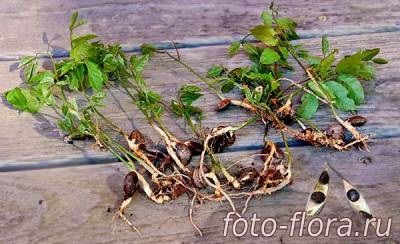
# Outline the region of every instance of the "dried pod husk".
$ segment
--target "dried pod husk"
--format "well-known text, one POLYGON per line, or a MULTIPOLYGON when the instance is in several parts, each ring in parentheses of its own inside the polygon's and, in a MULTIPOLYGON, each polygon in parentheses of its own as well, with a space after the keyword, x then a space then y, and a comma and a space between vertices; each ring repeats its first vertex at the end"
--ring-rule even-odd
POLYGON ((219 101, 215 108, 215 110, 216 112, 221 111, 225 109, 230 105, 231 101, 230 99, 226 98, 224 99, 219 101))
POLYGON ((281 107, 276 110, 276 114, 280 120, 281 119, 286 124, 292 124, 294 118, 295 112, 293 108, 293 106, 290 99, 288 99, 286 103, 281 107))
POLYGON ((325 131, 325 134, 329 137, 331 137, 337 140, 343 140, 344 138, 345 133, 345 129, 341 124, 337 123, 333 123, 332 125, 331 123, 325 131))
POLYGON ((176 199, 184 193, 185 193, 186 189, 184 186, 178 183, 175 183, 172 188, 171 194, 170 195, 172 199, 176 199))
POLYGON ((238 182, 242 185, 244 185, 255 182, 259 176, 259 174, 257 170, 253 167, 247 167, 240 170, 239 171, 236 178, 238 179, 238 182))
POLYGON ((261 173, 259 178, 258 179, 258 186, 261 187, 266 186, 267 188, 276 186, 281 182, 279 181, 283 181, 286 177, 287 170, 285 166, 281 164, 277 164, 279 165, 270 165, 269 168, 261 173))
MULTIPOLYGON (((366 201, 362 195, 357 188, 354 187, 351 183, 344 179, 343 180, 344 188, 345 190, 346 198, 353 209, 361 215, 361 217, 366 218, 368 219, 373 218, 373 214, 366 201)), ((375 223, 372 223, 374 227, 375 227, 375 223)))
POLYGON ((137 130, 132 130, 128 138, 128 140, 133 142, 133 144, 138 145, 136 146, 142 150, 145 150, 146 146, 145 147, 146 141, 143 135, 137 130))
POLYGON ((368 120, 364 117, 359 115, 354 115, 356 116, 353 116, 345 120, 348 122, 353 126, 357 126, 358 127, 364 125, 367 121, 368 120))
POLYGON ((308 200, 306 204, 306 214, 309 216, 313 216, 319 213, 323 208, 325 204, 327 195, 328 194, 329 184, 329 175, 326 169, 320 174, 320 176, 316 184, 315 184, 313 192, 310 193, 308 200))
POLYGON ((189 147, 189 148, 192 153, 192 155, 200 155, 202 152, 204 148, 202 144, 198 142, 190 140, 186 141, 185 140, 184 144, 189 147))
POLYGON ((124 196, 124 200, 125 200, 132 197, 133 195, 137 190, 138 182, 138 178, 136 173, 132 171, 133 172, 130 172, 125 176, 124 183, 123 187, 125 195, 124 196))
POLYGON ((264 147, 260 152, 260 154, 263 154, 259 157, 261 158, 263 162, 265 162, 270 154, 272 149, 272 145, 275 149, 275 150, 271 163, 276 164, 277 164, 281 163, 284 158, 284 154, 282 150, 274 143, 271 143, 273 144, 267 142, 264 147))
POLYGON ((177 142, 179 143, 175 143, 174 148, 175 146, 175 152, 178 158, 179 158, 183 165, 185 165, 185 166, 189 164, 192 157, 192 153, 189 147, 183 143, 177 142))
MULTIPOLYGON (((220 135, 213 138, 209 141, 209 146, 213 152, 218 153, 222 151, 225 147, 233 145, 236 139, 235 133, 233 131, 229 131, 225 133, 220 135)), ((220 126, 215 129, 218 130, 225 128, 225 126, 220 126)))
MULTIPOLYGON (((196 187, 201 189, 202 188, 206 187, 207 185, 206 183, 201 176, 200 169, 200 167, 195 167, 192 172, 192 182, 196 187)), ((205 174, 210 172, 210 169, 205 165, 203 165, 203 173, 205 174)))

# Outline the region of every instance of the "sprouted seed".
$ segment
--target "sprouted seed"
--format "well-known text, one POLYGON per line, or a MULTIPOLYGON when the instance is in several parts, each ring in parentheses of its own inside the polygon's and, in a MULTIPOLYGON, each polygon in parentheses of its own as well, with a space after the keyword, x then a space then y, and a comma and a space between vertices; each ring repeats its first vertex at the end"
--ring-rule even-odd
POLYGON ((328 194, 329 184, 329 175, 326 167, 322 172, 317 182, 314 187, 313 191, 310 195, 308 200, 306 204, 306 214, 310 216, 313 216, 319 214, 323 208, 325 204, 327 195, 328 194))

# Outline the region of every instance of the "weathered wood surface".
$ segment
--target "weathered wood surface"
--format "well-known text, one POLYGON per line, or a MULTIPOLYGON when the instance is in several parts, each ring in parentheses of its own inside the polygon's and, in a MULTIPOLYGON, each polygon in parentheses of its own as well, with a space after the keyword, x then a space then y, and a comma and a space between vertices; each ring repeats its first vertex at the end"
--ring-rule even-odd
MULTIPOLYGON (((0 53, 3 57, 20 55, 32 52, 46 51, 48 45, 43 42, 49 41, 58 48, 68 48, 68 30, 69 18, 73 10, 77 10, 90 22, 84 30, 89 30, 97 34, 105 41, 117 41, 127 45, 142 42, 158 42, 168 40, 182 40, 214 37, 214 41, 219 42, 216 37, 238 35, 245 35, 248 29, 260 21, 259 16, 262 9, 266 8, 269 3, 263 0, 249 1, 222 0, 213 2, 196 0, 161 1, 149 1, 139 0, 133 1, 119 0, 115 1, 105 0, 73 1, 56 0, 52 1, 39 0, 27 2, 22 0, 3 0, 0 13, 2 24, 0 28, 2 35, 0 39, 0 53)), ((300 26, 300 34, 305 37, 320 36, 323 32, 336 35, 392 31, 399 30, 400 0, 392 0, 372 1, 366 0, 348 1, 344 0, 334 1, 312 1, 277 1, 282 13, 297 20, 300 26)))
MULTIPOLYGON (((15 167, 29 167, 34 164, 51 165, 105 162, 112 161, 112 157, 107 153, 101 152, 92 147, 90 142, 83 143, 77 143, 73 146, 64 143, 54 123, 54 119, 46 115, 34 116, 11 109, 7 106, 0 106, 0 113, 4 116, 0 123, 2 128, 8 128, 0 131, 0 153, 2 157, 0 161, 0 166, 3 170, 15 167)), ((400 115, 398 106, 394 106, 399 100, 400 92, 399 74, 397 70, 400 64, 398 54, 400 40, 398 33, 379 33, 331 38, 331 45, 344 51, 342 55, 361 48, 381 47, 382 55, 390 61, 388 65, 378 66, 377 77, 376 81, 366 85, 368 93, 366 103, 360 107, 360 114, 364 115, 369 119, 369 123, 362 130, 380 138, 399 135, 400 115)), ((194 82, 200 84, 193 75, 187 72, 178 64, 163 57, 157 56, 151 63, 145 72, 145 76, 152 88, 160 92, 167 103, 174 97, 178 89, 182 84, 194 82)), ((105 113, 129 132, 134 126, 148 136, 156 144, 160 138, 149 128, 143 116, 131 103, 130 99, 120 91, 112 90, 105 113)), ((213 46, 191 49, 183 49, 179 52, 182 58, 204 74, 209 66, 216 64, 224 64, 231 68, 244 64, 245 56, 241 55, 229 60, 226 53, 227 46, 213 46)), ((203 109, 207 114, 204 125, 211 128, 221 124, 239 123, 250 115, 241 109, 233 108, 221 113, 216 113, 212 111, 217 101, 216 96, 208 94, 201 99, 203 109)), ((262 146, 262 125, 255 125, 238 132, 239 141, 230 150, 235 151, 258 147, 262 146)), ((5 75, 0 77, 0 93, 22 82, 17 71, 9 72, 9 67, 13 62, 0 62, 0 72, 5 75)), ((182 121, 172 116, 166 119, 171 131, 182 138, 191 137, 190 133, 183 133, 188 130, 182 121)), ((323 128, 333 121, 328 109, 322 109, 319 113, 316 123, 323 128)), ((315 53, 319 53, 320 39, 315 38, 300 41, 315 53)), ((301 79, 301 72, 293 73, 293 79, 301 79)), ((278 135, 270 137, 276 140, 280 140, 278 135)), ((54 115, 51 110, 45 113, 54 115)))
MULTIPOLYGON (((322 243, 398 243, 400 239, 400 214, 398 197, 400 190, 398 159, 400 155, 398 148, 400 140, 377 141, 371 144, 371 153, 355 151, 343 153, 335 152, 325 149, 308 150, 303 148, 294 148, 294 184, 275 194, 252 200, 244 216, 249 218, 256 212, 259 218, 275 217, 278 223, 287 225, 294 212, 303 210, 308 196, 322 168, 325 161, 329 162, 361 191, 376 216, 382 218, 386 226, 387 217, 393 218, 390 238, 376 238, 372 232, 366 237, 339 238, 336 234, 337 225, 332 225, 329 237, 311 237, 307 234, 303 237, 290 238, 289 233, 282 230, 270 238, 258 238, 247 236, 240 238, 234 238, 231 229, 227 238, 223 236, 224 218, 229 211, 228 204, 208 203, 195 209, 194 220, 203 231, 204 236, 200 238, 190 224, 188 218, 188 200, 184 196, 175 202, 157 206, 142 195, 136 194, 133 203, 127 210, 127 215, 142 232, 143 238, 131 231, 118 220, 113 224, 112 217, 123 197, 121 187, 126 170, 120 164, 114 164, 4 173, 0 173, 0 243, 158 243, 222 243, 226 242, 243 243, 322 243), (369 164, 362 164, 362 159, 368 157, 369 164)), ((340 178, 330 170, 331 179, 329 193, 326 205, 320 215, 321 219, 348 217, 353 220, 353 230, 362 230, 363 226, 358 214, 354 213, 346 201, 340 178)), ((258 152, 249 151, 245 152, 224 154, 223 158, 234 161, 258 152)), ((261 164, 260 159, 248 159, 243 162, 261 164)), ((236 205, 240 209, 244 202, 236 200, 236 205)), ((298 224, 295 234, 300 230, 298 224)), ((259 224, 255 231, 260 231, 259 224)))

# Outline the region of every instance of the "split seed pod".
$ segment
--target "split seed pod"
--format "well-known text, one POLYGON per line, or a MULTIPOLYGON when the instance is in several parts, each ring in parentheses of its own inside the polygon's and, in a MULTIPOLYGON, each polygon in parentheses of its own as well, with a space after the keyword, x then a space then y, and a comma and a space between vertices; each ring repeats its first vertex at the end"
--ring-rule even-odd
POLYGON ((314 190, 310 195, 307 202, 306 207, 306 214, 310 216, 312 216, 318 214, 322 209, 326 201, 327 193, 328 195, 329 181, 329 175, 327 171, 327 169, 325 169, 321 174, 318 180, 318 181, 315 185, 314 190))
POLYGON ((175 144, 175 151, 178 158, 179 158, 183 165, 185 165, 185 166, 189 164, 192 157, 192 153, 189 147, 183 143, 179 143, 179 142, 175 144))
POLYGON ((343 140, 345 135, 345 128, 341 125, 338 123, 333 123, 332 125, 331 123, 325 131, 325 134, 328 136, 333 138, 337 140, 343 140))
MULTIPOLYGON (((345 187, 346 198, 350 204, 352 208, 360 214, 362 218, 366 219, 370 219, 373 218, 373 214, 366 201, 362 195, 351 183, 344 179, 343 178, 344 189, 345 187)), ((374 225, 374 222, 371 223, 374 225)))
POLYGON ((254 167, 247 167, 240 170, 237 175, 238 182, 242 185, 252 183, 259 177, 259 173, 257 171, 254 167))
MULTIPOLYGON (((235 133, 233 131, 229 131, 225 133, 220 135, 213 138, 209 141, 209 145, 212 150, 214 153, 218 153, 222 151, 225 147, 233 145, 236 139, 235 133)), ((225 126, 218 126, 215 130, 219 130, 225 128, 225 126)))
POLYGON ((187 141, 185 141, 184 144, 189 147, 189 148, 192 153, 192 155, 200 155, 202 153, 203 149, 203 145, 200 143, 195 141, 189 140, 187 141))

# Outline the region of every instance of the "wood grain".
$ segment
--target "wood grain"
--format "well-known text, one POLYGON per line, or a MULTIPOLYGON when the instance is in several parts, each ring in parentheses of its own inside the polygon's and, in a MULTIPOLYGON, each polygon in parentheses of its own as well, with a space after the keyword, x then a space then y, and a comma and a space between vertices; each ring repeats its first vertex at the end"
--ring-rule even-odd
MULTIPOLYGON (((18 164, 29 167, 40 162, 47 167, 52 165, 77 164, 83 164, 112 161, 110 155, 92 148, 91 142, 77 143, 73 146, 65 144, 54 124, 54 119, 49 116, 55 114, 50 110, 45 110, 45 114, 34 116, 14 110, 5 102, 0 107, 0 113, 4 116, 0 122, 1 128, 8 128, 0 131, 0 153, 1 157, 0 162, 1 168, 5 170, 18 164)), ((388 65, 378 66, 377 78, 374 82, 366 84, 367 90, 367 102, 360 107, 360 113, 368 118, 369 122, 362 130, 379 138, 399 136, 399 107, 394 105, 399 99, 399 74, 396 67, 399 67, 398 49, 399 37, 398 33, 381 33, 383 34, 349 36, 331 38, 331 46, 343 49, 343 55, 360 48, 382 47, 382 56, 390 61, 388 65)), ((191 83, 201 84, 194 77, 177 64, 163 57, 156 56, 145 72, 145 76, 152 88, 160 92, 167 103, 175 96, 178 89, 182 84, 191 83)), ((141 113, 133 106, 127 96, 117 89, 113 89, 108 97, 105 113, 123 128, 129 131, 133 128, 139 129, 155 143, 159 142, 159 137, 151 131, 141 113)), ((203 73, 213 64, 224 64, 231 68, 246 64, 245 57, 240 55, 232 59, 228 59, 226 53, 227 46, 214 46, 191 49, 183 49, 180 53, 183 59, 203 73)), ((232 108, 225 112, 219 113, 212 112, 217 100, 212 94, 206 94, 201 101, 201 106, 206 112, 205 127, 212 128, 221 124, 239 123, 250 116, 244 110, 232 108)), ((262 144, 262 126, 258 124, 244 129, 238 133, 239 141, 229 150, 234 151, 260 148, 262 144)), ((0 92, 4 92, 21 82, 17 71, 9 72, 9 66, 13 63, 5 62, 0 62, 0 73, 4 74, 0 79, 0 92)), ((167 116, 166 121, 171 131, 183 139, 191 136, 183 122, 172 116, 167 116)), ((327 109, 322 109, 318 114, 318 121, 314 121, 323 128, 333 121, 327 109)), ((311 49, 313 53, 318 53, 320 40, 316 38, 301 41, 306 47, 311 49)), ((290 76, 294 79, 300 79, 302 74, 296 73, 290 76)), ((272 135, 271 139, 280 140, 278 135, 272 135)))
MULTIPOLYGON (((375 141, 371 146, 372 153, 355 151, 344 153, 334 152, 324 149, 294 148, 294 184, 275 194, 252 200, 244 217, 250 218, 255 212, 259 218, 275 217, 279 224, 290 224, 289 220, 294 212, 303 210, 307 197, 323 167, 323 162, 328 161, 361 191, 376 216, 382 218, 386 226, 387 218, 392 217, 392 227, 390 236, 385 238, 377 238, 370 231, 368 237, 357 237, 339 238, 336 234, 337 225, 332 225, 329 237, 312 237, 308 235, 301 237, 289 237, 289 231, 279 230, 273 237, 267 238, 246 236, 241 238, 234 237, 230 229, 228 237, 223 237, 224 223, 223 219, 229 211, 228 204, 207 203, 196 208, 194 218, 199 227, 203 230, 204 236, 199 237, 188 221, 188 203, 185 195, 175 202, 162 205, 156 205, 137 193, 132 204, 127 211, 127 215, 143 233, 143 239, 118 221, 112 224, 112 217, 122 198, 123 193, 121 187, 126 170, 118 164, 72 167, 30 171, 0 173, 0 243, 155 243, 203 243, 207 242, 218 243, 228 242, 239 243, 255 243, 268 241, 270 243, 394 243, 400 242, 400 203, 398 198, 400 186, 398 160, 400 156, 398 145, 400 140, 375 141), (367 158, 369 163, 361 163, 367 158)), ((357 214, 352 211, 345 199, 342 182, 339 177, 330 170, 331 182, 326 206, 320 215, 322 219, 338 217, 350 217, 353 221, 353 230, 363 230, 362 222, 357 214)), ((249 151, 237 153, 230 153, 222 155, 225 160, 236 161, 257 152, 249 151)), ((258 158, 250 159, 242 161, 244 165, 261 163, 258 158)), ((237 199, 236 204, 240 209, 244 202, 237 199)), ((299 224, 294 234, 298 236, 299 224)), ((259 224, 255 231, 260 231, 259 224)))
MULTIPOLYGON (((133 1, 119 0, 115 1, 105 0, 72 1, 56 0, 52 1, 36 0, 27 2, 22 0, 3 0, 0 11, 1 21, 0 32, 5 34, 0 37, 0 53, 3 58, 47 50, 47 41, 51 43, 57 50, 69 48, 68 35, 69 18, 73 10, 77 10, 90 23, 81 31, 90 31, 98 35, 107 42, 120 42, 128 46, 135 43, 148 42, 158 42, 168 40, 185 40, 189 39, 193 42, 198 42, 200 38, 211 38, 246 34, 249 28, 260 22, 259 18, 261 11, 267 7, 270 1, 260 0, 254 1, 246 0, 242 1, 228 0, 211 1, 189 0, 167 1, 163 0, 151 1, 137 0, 133 1)), ((300 28, 300 34, 304 37, 312 37, 319 36, 323 33, 334 35, 358 34, 399 30, 400 26, 399 22, 400 4, 399 0, 389 0, 375 1, 365 0, 347 1, 343 0, 333 1, 323 1, 312 0, 308 1, 276 1, 281 13, 298 21, 300 28)))

